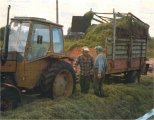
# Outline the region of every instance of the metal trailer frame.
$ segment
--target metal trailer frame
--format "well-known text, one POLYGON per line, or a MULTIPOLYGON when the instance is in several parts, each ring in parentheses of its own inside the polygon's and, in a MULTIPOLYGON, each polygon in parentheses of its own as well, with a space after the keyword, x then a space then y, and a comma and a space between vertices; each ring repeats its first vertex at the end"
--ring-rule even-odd
POLYGON ((105 48, 107 49, 107 53, 106 55, 108 63, 108 69, 107 74, 118 73, 127 73, 131 71, 137 71, 141 73, 145 67, 146 61, 146 53, 147 47, 148 31, 149 25, 145 23, 141 20, 131 13, 123 13, 115 12, 114 8, 113 11, 113 13, 101 13, 93 12, 94 15, 93 20, 102 23, 112 22, 112 26, 113 30, 112 38, 106 38, 105 43, 105 48), (130 30, 129 37, 118 37, 117 34, 117 19, 124 17, 126 16, 128 16, 132 19, 130 25, 130 30), (139 25, 140 26, 145 27, 145 36, 136 36, 137 33, 134 32, 132 26, 133 28, 133 22, 135 23, 136 21, 139 25))

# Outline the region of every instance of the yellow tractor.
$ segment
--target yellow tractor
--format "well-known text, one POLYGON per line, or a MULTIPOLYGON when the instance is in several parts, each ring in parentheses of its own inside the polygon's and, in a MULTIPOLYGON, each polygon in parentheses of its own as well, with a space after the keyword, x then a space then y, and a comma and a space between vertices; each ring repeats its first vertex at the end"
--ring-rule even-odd
POLYGON ((75 80, 76 78, 74 70, 71 63, 72 59, 66 56, 64 52, 64 42, 63 37, 62 26, 42 18, 26 17, 15 17, 11 19, 10 25, 8 25, 9 11, 8 9, 8 15, 6 28, 5 33, 5 37, 4 46, 1 52, 1 64, 0 68, 1 86, 0 92, 1 94, 1 102, 0 107, 2 111, 10 109, 15 108, 21 103, 21 94, 23 90, 29 93, 38 93, 46 97, 55 98, 63 97, 67 97, 71 96, 75 88, 75 80))

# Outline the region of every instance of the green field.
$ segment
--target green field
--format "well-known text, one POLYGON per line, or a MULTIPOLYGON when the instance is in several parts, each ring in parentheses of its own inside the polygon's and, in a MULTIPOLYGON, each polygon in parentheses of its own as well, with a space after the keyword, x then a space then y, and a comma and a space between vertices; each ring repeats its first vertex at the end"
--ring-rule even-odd
POLYGON ((24 101, 23 105, 12 111, 4 112, 1 113, 1 119, 61 119, 66 118, 73 119, 77 118, 82 119, 132 119, 137 118, 143 115, 152 109, 154 104, 153 81, 153 73, 149 73, 147 76, 143 76, 142 75, 140 84, 125 84, 119 81, 115 82, 106 82, 104 86, 104 88, 106 96, 101 98, 94 95, 92 87, 91 86, 90 93, 88 94, 81 94, 80 91, 79 84, 77 84, 77 87, 75 93, 69 98, 65 98, 57 100, 46 99, 42 99, 34 97, 25 97, 24 95, 24 101))
POLYGON ((150 58, 154 58, 154 38, 153 38, 148 41, 148 45, 147 48, 148 46, 147 51, 147 57, 150 58))

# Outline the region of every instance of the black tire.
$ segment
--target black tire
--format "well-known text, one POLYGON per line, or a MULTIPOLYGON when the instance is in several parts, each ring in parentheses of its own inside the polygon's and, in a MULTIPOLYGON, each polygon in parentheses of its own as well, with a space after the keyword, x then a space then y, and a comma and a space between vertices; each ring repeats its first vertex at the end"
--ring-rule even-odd
POLYGON ((63 61, 58 61, 56 62, 50 66, 49 67, 41 76, 40 82, 40 86, 41 92, 44 97, 49 97, 53 99, 60 97, 67 97, 71 96, 75 89, 76 77, 75 72, 70 64, 67 63, 63 61), (56 90, 60 90, 59 95, 57 93, 59 92, 55 93, 56 90), (57 83, 57 81, 60 82, 64 82, 62 83, 57 83), (56 83, 57 85, 57 86, 55 85, 56 83), (59 85, 61 86, 58 86, 59 85))
POLYGON ((21 103, 21 96, 17 90, 13 88, 6 88, 2 87, 1 90, 1 96, 0 109, 1 111, 5 111, 14 109, 18 107, 21 103))
POLYGON ((126 76, 126 83, 139 83, 140 75, 138 71, 129 71, 126 76))

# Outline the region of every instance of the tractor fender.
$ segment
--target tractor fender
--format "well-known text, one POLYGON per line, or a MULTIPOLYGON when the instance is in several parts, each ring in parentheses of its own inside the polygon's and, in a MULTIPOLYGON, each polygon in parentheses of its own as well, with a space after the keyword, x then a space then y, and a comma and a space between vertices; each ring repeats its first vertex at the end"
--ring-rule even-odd
POLYGON ((61 59, 70 64, 73 66, 74 59, 70 57, 66 56, 64 57, 61 58, 61 59))

